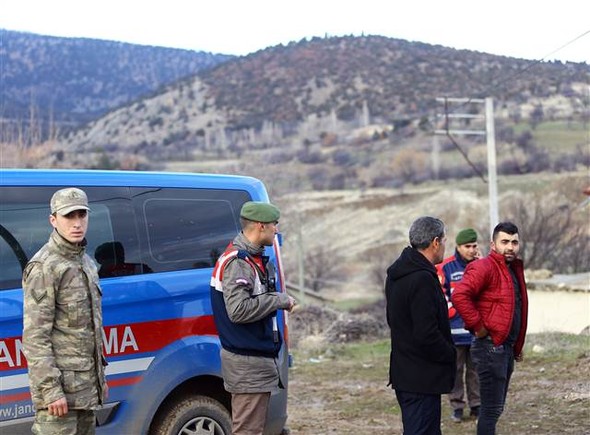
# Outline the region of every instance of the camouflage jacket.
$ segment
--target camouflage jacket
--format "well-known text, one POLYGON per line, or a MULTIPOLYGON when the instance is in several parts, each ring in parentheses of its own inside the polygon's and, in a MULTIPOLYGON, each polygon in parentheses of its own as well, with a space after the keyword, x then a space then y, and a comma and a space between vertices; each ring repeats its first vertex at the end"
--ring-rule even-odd
POLYGON ((54 230, 49 240, 28 263, 23 273, 24 313, 23 348, 27 359, 32 400, 37 409, 45 409, 51 403, 63 397, 67 400, 70 409, 95 409, 102 403, 105 390, 104 358, 102 351, 102 324, 101 295, 96 266, 85 252, 85 247, 71 244, 63 238, 54 230))

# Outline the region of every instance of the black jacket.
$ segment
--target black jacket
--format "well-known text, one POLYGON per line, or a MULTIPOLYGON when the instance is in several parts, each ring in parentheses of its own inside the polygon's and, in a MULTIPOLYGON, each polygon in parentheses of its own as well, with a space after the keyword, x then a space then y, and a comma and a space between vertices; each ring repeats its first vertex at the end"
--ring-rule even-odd
POLYGON ((439 394, 451 392, 454 384, 456 352, 453 344, 448 317, 447 306, 434 265, 423 255, 415 249, 407 246, 396 261, 388 268, 386 286, 387 320, 391 330, 391 347, 389 379, 392 388, 403 391, 427 394, 439 394))

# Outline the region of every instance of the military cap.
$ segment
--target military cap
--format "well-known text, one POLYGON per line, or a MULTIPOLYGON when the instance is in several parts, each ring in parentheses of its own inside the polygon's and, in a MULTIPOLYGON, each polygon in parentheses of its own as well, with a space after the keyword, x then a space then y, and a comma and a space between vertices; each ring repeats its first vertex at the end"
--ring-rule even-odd
POLYGON ((275 222, 279 220, 280 216, 280 212, 278 208, 274 205, 269 203, 249 201, 244 204, 241 209, 240 216, 251 221, 264 223, 275 222))
POLYGON ((477 241, 477 234, 475 230, 471 228, 467 228, 462 230, 457 234, 456 239, 456 243, 457 245, 461 245, 469 243, 473 243, 477 241))
POLYGON ((83 190, 76 188, 66 188, 58 190, 54 193, 50 201, 51 211, 52 214, 58 214, 64 216, 73 211, 78 210, 90 210, 88 204, 88 199, 86 194, 83 190))

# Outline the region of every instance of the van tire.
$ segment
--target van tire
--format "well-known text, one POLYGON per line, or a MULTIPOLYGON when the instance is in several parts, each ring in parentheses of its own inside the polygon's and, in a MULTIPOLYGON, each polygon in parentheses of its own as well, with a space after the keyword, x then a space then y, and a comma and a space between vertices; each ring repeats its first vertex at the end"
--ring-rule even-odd
POLYGON ((155 421, 150 435, 183 435, 192 434, 231 435, 231 416, 228 410, 219 402, 209 397, 200 395, 184 397, 160 414, 160 421, 155 421))

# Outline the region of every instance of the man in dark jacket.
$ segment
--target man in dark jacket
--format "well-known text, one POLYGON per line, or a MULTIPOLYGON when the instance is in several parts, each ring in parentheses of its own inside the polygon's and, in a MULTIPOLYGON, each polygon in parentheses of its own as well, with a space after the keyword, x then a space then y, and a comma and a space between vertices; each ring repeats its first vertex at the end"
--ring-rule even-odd
POLYGON ((446 238, 444 223, 436 218, 426 216, 417 219, 411 226, 409 233, 410 247, 405 248, 401 255, 388 269, 385 289, 387 302, 387 319, 391 332, 391 347, 389 379, 401 408, 404 435, 426 434, 431 435, 441 434, 440 424, 441 418, 441 394, 450 392, 454 386, 456 354, 451 335, 447 311, 447 304, 434 265, 443 261, 446 238))
POLYGON ((462 281, 458 283, 452 296, 452 301, 465 323, 467 329, 473 332, 476 338, 471 347, 471 354, 477 370, 480 384, 481 405, 477 428, 477 435, 495 434, 496 424, 504 408, 509 383, 514 366, 514 360, 521 362, 527 324, 528 301, 522 261, 517 258, 520 247, 518 228, 512 222, 502 222, 495 227, 493 232, 490 253, 487 257, 471 263, 467 266, 462 281))
POLYGON ((467 393, 467 400, 470 410, 469 416, 476 419, 479 414, 480 401, 479 384, 478 376, 470 354, 470 347, 473 337, 471 333, 465 329, 463 320, 457 312, 451 301, 451 297, 456 285, 462 278, 466 265, 479 258, 479 254, 476 231, 470 227, 459 231, 456 237, 456 248, 455 253, 436 266, 448 304, 448 310, 452 336, 457 352, 457 358, 455 386, 449 395, 449 399, 452 410, 451 420, 458 423, 462 422, 464 408, 466 404, 465 398, 465 389, 467 393))

